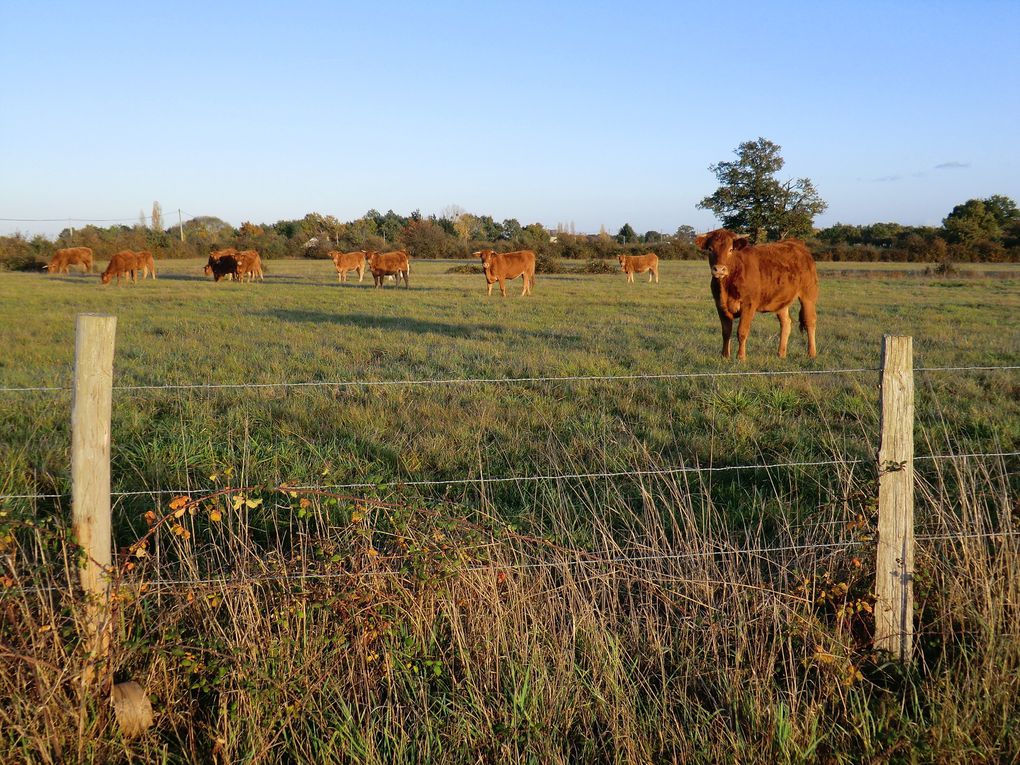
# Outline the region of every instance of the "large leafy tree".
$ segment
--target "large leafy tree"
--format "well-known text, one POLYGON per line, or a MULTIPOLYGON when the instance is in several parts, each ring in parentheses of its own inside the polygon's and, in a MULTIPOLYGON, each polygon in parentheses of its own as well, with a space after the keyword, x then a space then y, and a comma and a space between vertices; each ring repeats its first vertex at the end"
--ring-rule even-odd
POLYGON ((698 203, 698 208, 711 210, 726 228, 745 233, 755 242, 794 236, 808 236, 812 231, 814 217, 827 210, 827 203, 822 200, 810 179, 803 178, 780 181, 776 176, 784 165, 780 146, 760 136, 756 141, 745 141, 735 150, 737 161, 718 163, 709 167, 721 184, 715 192, 698 203))
POLYGON ((994 195, 986 199, 971 199, 955 207, 943 221, 943 230, 946 238, 950 243, 971 244, 984 240, 995 242, 1001 240, 1020 218, 1020 213, 1014 200, 1002 195, 994 195))

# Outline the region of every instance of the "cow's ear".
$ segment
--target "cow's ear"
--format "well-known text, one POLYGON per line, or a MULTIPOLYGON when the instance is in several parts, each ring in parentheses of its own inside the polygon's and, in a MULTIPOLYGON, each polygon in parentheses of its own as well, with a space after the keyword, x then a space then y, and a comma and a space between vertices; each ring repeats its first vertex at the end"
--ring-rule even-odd
POLYGON ((733 240, 732 247, 736 251, 742 250, 751 245, 747 237, 740 237, 733 240))
POLYGON ((707 234, 698 235, 695 240, 696 246, 700 249, 705 249, 707 243, 710 235, 706 233, 707 234))

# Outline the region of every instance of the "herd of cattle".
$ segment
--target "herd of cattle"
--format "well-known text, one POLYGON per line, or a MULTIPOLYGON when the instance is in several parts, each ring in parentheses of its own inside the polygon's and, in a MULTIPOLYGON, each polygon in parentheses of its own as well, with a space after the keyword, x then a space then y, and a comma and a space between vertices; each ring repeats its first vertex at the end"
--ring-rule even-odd
MULTIPOLYGON (((723 341, 722 356, 729 359, 733 321, 738 318, 738 359, 746 359, 746 345, 754 315, 759 312, 775 313, 780 323, 779 357, 785 357, 792 324, 789 311, 795 299, 800 301, 799 327, 807 334, 808 356, 816 357, 815 333, 818 280, 814 260, 804 243, 794 238, 771 244, 755 245, 745 238, 723 228, 696 237, 696 245, 707 253, 712 274, 711 289, 720 321, 723 341)), ((356 272, 360 283, 366 270, 371 270, 377 289, 389 277, 409 288, 410 258, 405 250, 383 251, 330 252, 340 282, 346 281, 350 272, 356 272)), ((507 296, 505 282, 523 278, 522 296, 531 294, 535 283, 536 255, 530 250, 501 253, 490 250, 482 250, 473 254, 481 260, 489 294, 497 282, 502 296, 507 296)), ((232 248, 212 251, 203 272, 217 281, 226 278, 239 281, 264 280, 261 258, 256 250, 239 251, 232 248)), ((139 270, 143 279, 150 273, 157 278, 152 253, 125 250, 115 254, 101 277, 103 285, 124 276, 136 283, 139 270)), ((58 250, 46 268, 51 273, 68 273, 72 265, 80 265, 86 274, 93 270, 93 251, 86 246, 58 250)), ((649 281, 659 282, 658 258, 654 253, 636 256, 619 255, 619 263, 629 282, 633 283, 635 274, 649 273, 649 281)))

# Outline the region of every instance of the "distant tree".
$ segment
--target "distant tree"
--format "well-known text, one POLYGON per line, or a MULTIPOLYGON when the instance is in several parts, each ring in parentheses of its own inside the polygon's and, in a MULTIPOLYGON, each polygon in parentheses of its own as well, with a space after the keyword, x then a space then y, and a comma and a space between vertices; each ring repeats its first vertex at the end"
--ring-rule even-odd
POLYGON ((645 233, 640 239, 645 243, 654 243, 662 241, 662 234, 654 230, 650 230, 645 233))
POLYGON ((434 220, 411 219, 402 230, 400 240, 411 256, 415 258, 439 258, 459 254, 457 250, 458 242, 452 237, 434 220))
POLYGON ((150 222, 150 227, 153 231, 162 232, 164 229, 163 217, 160 203, 158 201, 154 201, 152 207, 152 212, 150 222))
POLYGON ((994 213, 989 209, 984 200, 976 199, 971 199, 964 203, 957 205, 943 221, 943 228, 947 241, 953 244, 961 244, 968 245, 983 240, 993 241, 1000 238, 1002 234, 1002 229, 994 213))
POLYGON ((811 235, 814 217, 828 209, 809 178, 792 179, 781 183, 775 176, 785 165, 779 145, 761 137, 754 141, 743 142, 735 151, 738 159, 732 162, 721 162, 709 167, 722 185, 715 192, 698 203, 697 208, 711 210, 726 228, 746 233, 755 242, 794 236, 807 236, 811 235))
POLYGON ((636 232, 629 223, 625 223, 618 232, 617 238, 619 242, 625 244, 634 243, 638 241, 638 236, 636 232))
POLYGON ((983 240, 996 242, 1004 240, 1008 231, 1020 220, 1020 213, 1014 200, 1002 195, 994 195, 986 199, 971 199, 955 207, 943 221, 943 231, 948 243, 969 245, 983 240))
POLYGON ((682 225, 677 228, 673 238, 681 244, 693 244, 697 234, 695 229, 689 225, 682 225))
POLYGON ((505 219, 500 225, 501 232, 499 239, 507 241, 517 241, 521 239, 523 229, 519 222, 515 217, 510 219, 505 219))

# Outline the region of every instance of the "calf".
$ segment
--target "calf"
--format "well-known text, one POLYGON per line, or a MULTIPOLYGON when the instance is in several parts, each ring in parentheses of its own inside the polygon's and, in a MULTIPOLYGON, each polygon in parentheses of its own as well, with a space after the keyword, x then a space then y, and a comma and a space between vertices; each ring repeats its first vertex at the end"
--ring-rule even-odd
POLYGON ((264 282, 264 277, 261 259, 257 251, 253 250, 249 250, 240 252, 237 257, 237 277, 243 283, 246 275, 249 277, 249 281, 253 281, 257 278, 264 282))
POLYGON ((330 257, 333 261, 338 274, 338 282, 346 281, 348 272, 357 271, 360 283, 362 281, 367 265, 367 252, 363 250, 344 253, 335 251, 329 253, 330 257))
POLYGON ((396 278, 396 286, 399 286, 400 278, 404 278, 405 288, 409 288, 408 276, 409 272, 409 259, 406 251, 399 250, 381 253, 375 252, 370 253, 368 260, 368 266, 372 272, 375 285, 377 288, 381 287, 386 276, 391 275, 396 278))
POLYGON ((70 265, 81 265, 84 273, 90 273, 93 268, 93 252, 91 248, 85 247, 71 247, 57 250, 46 268, 49 273, 68 273, 70 265))
POLYGON ((142 271, 142 277, 143 281, 151 273, 153 279, 157 279, 153 255, 148 251, 139 251, 134 253, 136 265, 136 270, 142 271))
POLYGON ((113 277, 116 277, 118 285, 120 284, 121 276, 125 276, 133 282, 137 282, 136 272, 137 266, 137 262, 136 253, 126 250, 117 253, 113 255, 106 269, 101 276, 101 281, 104 285, 109 283, 113 277))
POLYGON ((491 296, 493 284, 498 281, 502 297, 506 296, 505 282, 522 276, 524 284, 521 296, 530 295, 535 282, 536 257, 534 252, 529 250, 515 251, 501 254, 491 250, 483 250, 473 254, 481 258, 487 283, 487 295, 491 296))
POLYGON ((647 271, 649 274, 649 282, 651 282, 654 275, 654 280, 657 284, 659 280, 658 269, 658 265, 659 259, 655 253, 649 253, 649 254, 636 256, 624 255, 619 255, 619 260, 622 270, 627 276, 628 283, 634 283, 634 273, 640 274, 647 271))
POLYGON ((697 247, 708 252, 712 274, 711 289, 721 324, 723 341, 722 356, 729 359, 733 320, 739 317, 738 336, 738 359, 746 359, 746 344, 755 312, 775 312, 780 323, 779 357, 785 358, 791 326, 789 309, 795 299, 799 299, 801 307, 799 321, 801 331, 807 332, 808 354, 813 359, 816 355, 815 335, 818 282, 815 264, 807 247, 800 240, 790 239, 771 244, 751 245, 748 239, 724 229, 719 229, 696 237, 697 247))

